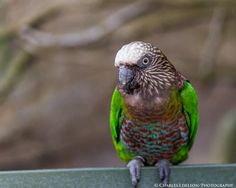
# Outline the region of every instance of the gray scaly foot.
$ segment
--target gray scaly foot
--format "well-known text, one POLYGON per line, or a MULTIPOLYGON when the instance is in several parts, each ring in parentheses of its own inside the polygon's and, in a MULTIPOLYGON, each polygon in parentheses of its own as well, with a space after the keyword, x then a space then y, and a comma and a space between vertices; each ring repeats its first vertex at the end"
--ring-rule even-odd
POLYGON ((129 169, 131 177, 131 181, 134 188, 136 188, 141 177, 141 167, 145 166, 144 165, 144 159, 142 157, 138 156, 136 157, 127 164, 127 166, 129 169))
POLYGON ((170 162, 167 160, 160 160, 156 163, 155 167, 156 165, 159 169, 160 176, 161 182, 161 183, 166 185, 169 184, 170 170, 170 162))

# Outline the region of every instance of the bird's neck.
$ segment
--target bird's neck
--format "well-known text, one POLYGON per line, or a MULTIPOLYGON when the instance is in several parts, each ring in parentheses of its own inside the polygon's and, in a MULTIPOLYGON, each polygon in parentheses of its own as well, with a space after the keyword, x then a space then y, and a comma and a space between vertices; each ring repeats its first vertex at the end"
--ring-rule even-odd
POLYGON ((127 113, 130 119, 135 120, 139 122, 146 123, 152 123, 165 121, 165 120, 170 114, 174 116, 177 113, 181 110, 180 102, 178 92, 176 89, 171 89, 168 94, 161 96, 156 96, 152 98, 147 99, 138 94, 136 95, 128 95, 124 96, 127 113))

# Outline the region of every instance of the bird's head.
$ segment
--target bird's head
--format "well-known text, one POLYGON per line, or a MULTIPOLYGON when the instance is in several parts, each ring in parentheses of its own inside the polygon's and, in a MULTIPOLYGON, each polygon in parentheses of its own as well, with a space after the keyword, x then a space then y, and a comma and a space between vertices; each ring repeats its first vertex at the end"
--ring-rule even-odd
POLYGON ((118 86, 119 90, 126 94, 133 94, 140 93, 147 96, 147 95, 152 96, 156 94, 160 94, 161 92, 170 88, 175 83, 176 71, 174 67, 168 60, 165 55, 161 51, 161 50, 154 46, 149 43, 145 43, 140 41, 135 41, 137 42, 132 42, 123 46, 118 52, 115 59, 115 66, 119 68, 119 82, 118 86))

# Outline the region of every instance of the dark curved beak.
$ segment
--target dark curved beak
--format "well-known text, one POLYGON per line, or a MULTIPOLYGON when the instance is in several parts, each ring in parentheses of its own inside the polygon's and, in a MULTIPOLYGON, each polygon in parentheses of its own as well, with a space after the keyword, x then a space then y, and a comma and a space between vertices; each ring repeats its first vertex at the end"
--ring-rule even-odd
POLYGON ((125 85, 133 80, 134 76, 134 71, 126 67, 122 66, 119 68, 119 82, 121 85, 125 85))

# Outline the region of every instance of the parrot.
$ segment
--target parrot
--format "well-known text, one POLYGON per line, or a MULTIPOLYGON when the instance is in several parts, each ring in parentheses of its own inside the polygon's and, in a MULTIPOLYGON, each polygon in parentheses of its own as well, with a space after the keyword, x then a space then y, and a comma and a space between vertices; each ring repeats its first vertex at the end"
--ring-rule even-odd
POLYGON ((125 162, 130 174, 132 187, 137 187, 141 177, 141 168, 145 166, 155 166, 159 175, 160 181, 167 187, 170 177, 170 169, 171 165, 176 165, 186 160, 189 152, 192 147, 198 128, 198 101, 196 92, 190 81, 181 74, 167 58, 159 48, 151 44, 140 41, 134 41, 123 46, 118 51, 116 55, 114 65, 119 69, 117 84, 114 90, 111 98, 110 117, 110 129, 114 146, 117 153, 120 159, 125 162))

